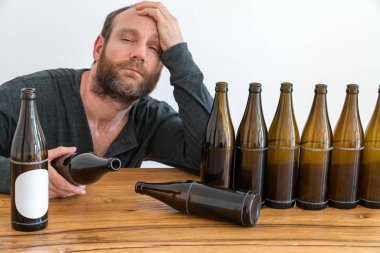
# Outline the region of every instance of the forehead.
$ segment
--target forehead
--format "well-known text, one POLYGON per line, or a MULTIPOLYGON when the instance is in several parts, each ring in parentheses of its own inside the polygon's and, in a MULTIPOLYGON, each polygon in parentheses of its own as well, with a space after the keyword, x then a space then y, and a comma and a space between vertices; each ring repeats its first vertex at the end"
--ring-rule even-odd
POLYGON ((128 29, 133 29, 138 31, 143 34, 148 35, 152 35, 157 36, 158 32, 157 29, 157 25, 155 21, 151 18, 146 16, 141 16, 137 14, 136 10, 133 6, 132 8, 126 10, 120 13, 114 18, 112 26, 112 34, 118 33, 120 31, 128 29))

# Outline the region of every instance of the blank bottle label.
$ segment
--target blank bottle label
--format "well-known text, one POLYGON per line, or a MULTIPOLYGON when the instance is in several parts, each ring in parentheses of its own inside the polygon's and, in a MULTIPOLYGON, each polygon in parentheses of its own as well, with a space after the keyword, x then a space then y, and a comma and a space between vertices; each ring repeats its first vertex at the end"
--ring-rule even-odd
POLYGON ((39 218, 46 214, 48 207, 48 171, 45 169, 36 169, 23 173, 17 177, 15 184, 15 204, 17 209, 20 214, 27 218, 34 219, 39 218))

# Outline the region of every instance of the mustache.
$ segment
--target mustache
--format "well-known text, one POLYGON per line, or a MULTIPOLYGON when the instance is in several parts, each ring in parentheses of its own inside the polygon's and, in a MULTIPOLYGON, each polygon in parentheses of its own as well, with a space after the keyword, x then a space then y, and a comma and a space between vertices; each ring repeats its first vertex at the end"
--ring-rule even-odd
POLYGON ((136 60, 127 60, 129 61, 118 62, 115 64, 117 68, 121 69, 132 68, 137 70, 141 75, 145 76, 147 72, 146 68, 136 60))

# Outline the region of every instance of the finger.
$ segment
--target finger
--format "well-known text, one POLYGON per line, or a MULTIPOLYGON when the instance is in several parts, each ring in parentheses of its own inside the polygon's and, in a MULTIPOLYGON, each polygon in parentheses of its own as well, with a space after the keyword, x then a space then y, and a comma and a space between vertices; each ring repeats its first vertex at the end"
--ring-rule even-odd
POLYGON ((48 155, 49 161, 53 160, 61 156, 74 153, 76 152, 76 147, 63 147, 61 146, 54 149, 48 150, 48 155))
POLYGON ((69 182, 64 178, 51 166, 49 166, 49 193, 49 197, 63 197, 75 195, 82 195, 86 194, 85 187, 86 186, 76 186, 72 184, 69 182))
POLYGON ((161 23, 165 20, 167 20, 166 16, 165 18, 161 11, 155 8, 143 8, 145 9, 137 10, 137 14, 140 15, 144 16, 148 16, 154 19, 157 23, 161 23))
POLYGON ((147 8, 158 9, 163 15, 167 17, 171 17, 172 15, 166 7, 166 6, 159 2, 144 1, 135 5, 135 7, 137 11, 147 8))

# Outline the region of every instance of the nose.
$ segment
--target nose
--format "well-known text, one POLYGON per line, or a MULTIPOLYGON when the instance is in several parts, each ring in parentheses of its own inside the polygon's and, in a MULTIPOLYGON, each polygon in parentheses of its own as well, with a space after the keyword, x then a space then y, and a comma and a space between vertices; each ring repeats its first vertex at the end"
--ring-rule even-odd
POLYGON ((137 61, 143 63, 145 62, 147 50, 145 44, 143 43, 135 43, 132 49, 131 56, 132 59, 137 61))

